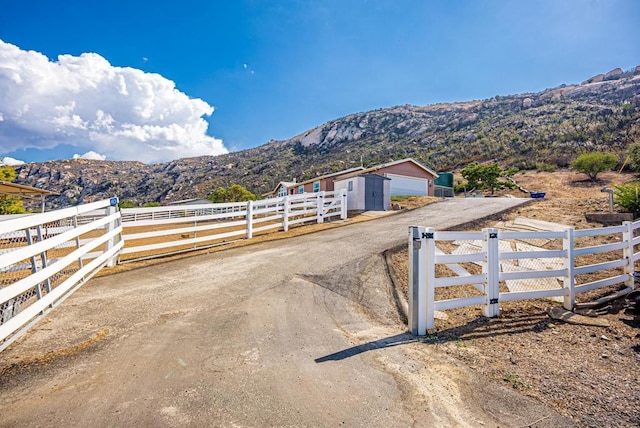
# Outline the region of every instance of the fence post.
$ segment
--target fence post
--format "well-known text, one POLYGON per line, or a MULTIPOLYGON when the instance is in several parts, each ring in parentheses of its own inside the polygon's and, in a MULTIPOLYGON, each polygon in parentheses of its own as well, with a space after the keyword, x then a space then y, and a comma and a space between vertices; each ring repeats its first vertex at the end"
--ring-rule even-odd
MULTIPOLYGON (((36 255, 32 255, 30 259, 31 263, 31 268, 32 274, 36 273, 38 270, 36 255)), ((27 244, 30 246, 34 244, 33 239, 31 232, 31 228, 29 227, 25 229, 25 231, 27 240, 27 244)), ((38 283, 36 287, 36 292, 38 300, 42 298, 42 294, 41 283, 38 283)), ((43 265, 41 269, 45 267, 43 265)))
POLYGON ((625 227, 625 231, 623 233, 623 241, 628 244, 623 251, 623 257, 627 260, 627 264, 624 268, 624 272, 629 275, 628 280, 624 283, 633 290, 635 288, 634 273, 635 269, 634 256, 633 233, 633 222, 627 221, 622 223, 625 227))
POLYGON ((566 310, 572 310, 575 303, 575 277, 574 272, 575 264, 574 247, 575 249, 574 234, 575 231, 573 227, 564 229, 566 234, 563 240, 563 250, 566 251, 566 257, 564 261, 564 269, 566 269, 565 277, 563 279, 563 287, 566 288, 563 305, 566 310))
POLYGON ((486 275, 485 294, 484 316, 489 317, 496 317, 500 315, 499 296, 499 273, 500 269, 499 262, 499 240, 498 229, 494 228, 487 228, 483 230, 483 251, 485 255, 485 261, 483 264, 483 271, 486 275))
POLYGON ((289 210, 290 208, 289 203, 289 199, 288 195, 283 197, 283 229, 285 232, 288 231, 289 225, 289 210))
MULTIPOLYGON (((106 251, 111 250, 115 245, 117 241, 117 237, 113 237, 108 240, 106 244, 106 251)), ((116 228, 117 224, 117 220, 109 222, 106 226, 106 232, 108 233, 112 231, 116 228)), ((118 209, 117 206, 110 206, 106 208, 106 217, 116 213, 118 209)), ((116 265, 117 256, 115 255, 109 259, 106 264, 107 267, 112 267, 116 265)))
POLYGON ((434 328, 434 322, 433 279, 429 284, 428 279, 429 263, 427 259, 427 230, 433 233, 433 229, 427 229, 425 227, 409 226, 409 239, 408 243, 409 249, 409 314, 408 319, 409 325, 409 329, 413 335, 426 335, 427 328, 434 328))
POLYGON ((252 239, 253 227, 253 212, 252 214, 253 208, 253 201, 249 200, 247 203, 246 210, 246 238, 248 239, 252 239))
POLYGON ((342 189, 340 197, 341 197, 341 219, 344 220, 347 218, 347 193, 346 189, 342 189))
POLYGON ((321 225, 324 221, 324 202, 325 192, 323 191, 318 193, 316 203, 317 201, 317 223, 321 225))

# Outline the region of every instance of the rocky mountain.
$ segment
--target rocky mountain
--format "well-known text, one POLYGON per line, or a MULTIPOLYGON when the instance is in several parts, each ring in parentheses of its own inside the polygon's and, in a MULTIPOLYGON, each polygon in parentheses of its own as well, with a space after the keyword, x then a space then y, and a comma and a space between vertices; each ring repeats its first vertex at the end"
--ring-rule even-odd
POLYGON ((268 192, 280 181, 302 180, 359 165, 362 161, 365 166, 410 156, 438 171, 460 168, 472 161, 499 161, 503 166, 524 169, 544 168, 550 165, 564 167, 580 152, 596 150, 613 151, 623 156, 628 144, 640 141, 640 66, 626 72, 619 68, 591 77, 580 84, 565 85, 540 92, 495 97, 483 100, 422 106, 406 105, 353 114, 326 123, 287 140, 270 142, 256 148, 214 157, 208 156, 182 159, 151 165, 136 162, 96 161, 78 159, 28 164, 18 167, 18 183, 54 190, 62 194, 50 201, 56 207, 77 204, 116 195, 139 204, 152 201, 164 202, 209 195, 216 187, 239 183, 256 193, 268 192))

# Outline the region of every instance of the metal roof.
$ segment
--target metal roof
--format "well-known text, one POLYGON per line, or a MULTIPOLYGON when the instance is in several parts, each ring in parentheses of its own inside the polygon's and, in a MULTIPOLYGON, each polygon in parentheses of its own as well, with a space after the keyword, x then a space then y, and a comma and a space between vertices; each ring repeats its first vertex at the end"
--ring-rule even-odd
POLYGON ((20 196, 32 196, 36 195, 40 196, 59 195, 59 193, 37 188, 4 181, 0 180, 0 194, 20 196))

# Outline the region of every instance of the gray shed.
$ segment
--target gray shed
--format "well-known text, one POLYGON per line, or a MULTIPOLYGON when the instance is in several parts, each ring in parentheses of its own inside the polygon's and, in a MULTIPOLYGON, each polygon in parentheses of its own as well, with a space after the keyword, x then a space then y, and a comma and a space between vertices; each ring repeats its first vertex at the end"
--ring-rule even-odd
POLYGON ((347 209, 361 211, 384 211, 390 209, 390 185, 391 179, 375 174, 364 174, 343 179, 338 179, 334 181, 334 190, 338 191, 343 189, 347 190, 347 209))

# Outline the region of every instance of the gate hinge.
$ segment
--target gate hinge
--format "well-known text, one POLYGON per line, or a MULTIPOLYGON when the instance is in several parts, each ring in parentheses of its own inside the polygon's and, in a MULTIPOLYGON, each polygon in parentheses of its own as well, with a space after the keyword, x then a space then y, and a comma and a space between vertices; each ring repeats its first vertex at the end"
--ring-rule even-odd
POLYGON ((492 239, 496 239, 498 236, 498 234, 494 232, 493 233, 489 233, 489 238, 492 239))
POLYGON ((494 299, 490 299, 489 302, 491 304, 495 304, 499 303, 499 299, 497 298, 492 298, 494 299))
POLYGON ((422 234, 422 238, 430 239, 434 239, 434 233, 427 233, 423 232, 422 234))

